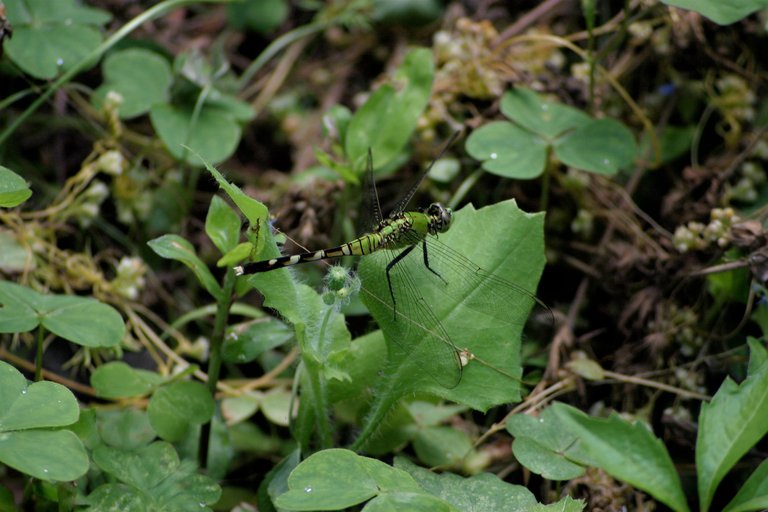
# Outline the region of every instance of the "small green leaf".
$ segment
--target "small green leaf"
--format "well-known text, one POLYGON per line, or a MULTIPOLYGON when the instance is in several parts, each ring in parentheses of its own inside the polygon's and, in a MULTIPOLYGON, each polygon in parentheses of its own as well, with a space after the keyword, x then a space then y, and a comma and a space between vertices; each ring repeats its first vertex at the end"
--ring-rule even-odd
POLYGON ((239 215, 220 197, 213 195, 206 219, 205 229, 207 234, 217 248, 223 253, 233 250, 237 246, 239 241, 241 221, 239 215))
POLYGON ((676 7, 697 12, 718 24, 723 25, 728 25, 738 21, 756 11, 768 8, 768 0, 729 0, 727 3, 720 0, 662 0, 662 3, 676 7))
POLYGON ((504 115, 522 127, 541 136, 551 143, 564 134, 588 123, 590 119, 588 115, 581 111, 563 104, 544 100, 536 93, 528 89, 516 88, 504 93, 501 100, 501 110, 504 115))
POLYGON ((581 377, 590 380, 597 381, 605 379, 603 368, 595 361, 591 359, 588 359, 585 354, 583 357, 577 357, 570 361, 566 364, 567 368, 581 377))
POLYGON ((57 335, 74 343, 90 347, 109 347, 119 344, 125 334, 125 326, 121 316, 113 307, 90 298, 61 295, 42 295, 28 288, 9 282, 0 282, 0 332, 26 332, 40 325, 57 335))
POLYGON ((163 377, 154 372, 134 368, 120 361, 113 361, 98 367, 91 375, 91 384, 96 391, 98 396, 110 399, 143 396, 149 393, 163 381, 163 377))
POLYGON ((168 234, 149 241, 148 244, 157 254, 165 258, 180 261, 192 270, 205 289, 217 300, 221 300, 223 291, 213 276, 208 268, 197 256, 191 243, 177 235, 168 234))
POLYGON ((104 11, 80 5, 73 0, 58 0, 54 2, 43 0, 5 0, 5 4, 7 17, 14 27, 13 38, 5 42, 5 48, 9 57, 24 71, 39 79, 53 79, 63 71, 81 63, 102 41, 99 27, 109 21, 110 15, 104 11))
POLYGON ((199 382, 193 381, 181 381, 162 387, 155 392, 149 402, 147 409, 151 425, 161 438, 170 441, 178 441, 183 439, 190 427, 208 422, 212 418, 214 411, 214 402, 206 386, 199 382))
POLYGON ((19 242, 10 232, 2 231, 0 234, 0 247, 4 248, 0 252, 0 269, 8 273, 21 273, 28 265, 33 264, 32 252, 31 248, 25 248, 19 242))
POLYGON ((0 462, 17 470, 38 479, 46 481, 74 481, 87 473, 89 466, 88 456, 79 438, 69 430, 26 430, 24 431, 7 432, 0 435, 0 462))
POLYGON ((554 403, 551 408, 558 418, 562 426, 571 434, 577 437, 581 447, 597 465, 609 474, 647 492, 652 496, 676 511, 689 511, 676 469, 663 443, 650 432, 640 423, 630 424, 615 414, 608 418, 593 418, 574 408, 562 403, 554 403))
POLYGON ((99 437, 100 443, 116 448, 130 450, 146 446, 156 439, 157 435, 151 425, 146 411, 132 408, 111 410, 101 410, 97 411, 99 437))
POLYGON ((585 469, 572 461, 577 460, 586 465, 595 464, 584 451, 583 447, 578 441, 578 437, 564 427, 551 409, 547 407, 538 418, 524 414, 514 414, 507 421, 506 428, 515 438, 512 448, 520 463, 533 472, 553 480, 566 480, 583 473, 585 469))
POLYGON ((403 457, 395 457, 395 467, 408 473, 428 492, 451 504, 456 510, 465 512, 508 511, 526 511, 536 504, 536 500, 531 492, 523 486, 510 484, 489 473, 485 473, 466 478, 450 473, 438 474, 415 465, 403 457))
POLYGON ((252 1, 244 2, 233 2, 228 5, 228 17, 231 26, 235 28, 246 28, 262 34, 268 33, 278 28, 285 20, 289 12, 289 7, 285 0, 261 0, 256 2, 252 1))
POLYGON ((34 305, 36 305, 39 299, 39 294, 33 290, 16 284, 5 281, 0 281, 0 332, 4 333, 29 332, 40 324, 34 305))
POLYGON ((540 176, 544 170, 547 156, 547 149, 545 141, 535 134, 514 124, 504 121, 490 122, 471 133, 466 142, 466 149, 470 156, 482 162, 483 169, 499 176, 518 179, 531 179, 540 176))
POLYGON ((289 413, 292 400, 291 394, 289 390, 282 388, 275 388, 263 394, 261 401, 261 407, 262 411, 269 421, 277 425, 289 427, 290 422, 289 413))
POLYGON ((768 508, 768 458, 757 467, 723 511, 724 512, 744 512, 768 508))
POLYGON ((220 162, 232 155, 241 138, 241 127, 232 115, 224 111, 205 106, 195 119, 192 107, 163 104, 155 104, 150 111, 150 119, 154 128, 172 156, 192 164, 198 164, 198 158, 184 148, 186 146, 193 148, 207 161, 215 163, 220 162))
POLYGON ((526 512, 582 512, 586 510, 584 500, 576 500, 568 496, 566 496, 557 502, 545 505, 543 504, 537 504, 527 509, 526 512))
POLYGON ((238 244, 231 250, 222 256, 217 262, 217 267, 231 267, 247 259, 252 255, 257 253, 253 244, 249 242, 244 242, 238 244))
POLYGON ((690 149, 696 130, 696 126, 668 126, 662 128, 660 132, 657 136, 659 144, 659 161, 656 161, 656 155, 654 147, 651 143, 650 137, 644 131, 640 146, 640 151, 644 159, 650 162, 654 165, 661 165, 667 163, 684 154, 690 149))
POLYGON ((237 424, 252 416, 258 409, 262 398, 262 394, 257 392, 253 392, 242 395, 233 397, 223 398, 221 405, 221 412, 224 419, 228 425, 237 424))
POLYGON ((153 104, 167 103, 172 79, 170 65, 166 59, 154 52, 139 48, 132 48, 112 53, 107 57, 102 65, 105 83, 94 92, 93 99, 99 104, 103 102, 108 92, 113 91, 120 94, 123 100, 119 108, 119 114, 122 119, 130 119, 148 112, 153 104))
POLYGON ((760 367, 768 361, 768 347, 765 346, 764 342, 754 337, 748 336, 747 341, 750 350, 750 354, 748 368, 748 376, 758 371, 760 367))
POLYGON ((434 74, 434 65, 432 52, 424 47, 410 50, 394 77, 395 85, 384 85, 370 95, 367 101, 353 116, 346 131, 345 148, 347 158, 355 168, 362 170, 369 150, 373 152, 375 168, 380 168, 386 165, 402 150, 416 127, 416 123, 427 105, 430 96, 434 74))
POLYGON ((513 452, 517 460, 526 468, 534 473, 538 474, 548 480, 569 480, 583 475, 585 471, 584 467, 569 461, 565 458, 554 453, 546 447, 529 437, 520 437, 515 440, 513 444, 513 452))
POLYGON ((227 362, 243 364, 254 360, 266 351, 273 349, 286 343, 293 338, 293 331, 285 324, 274 318, 268 318, 251 323, 243 332, 238 333, 232 332, 227 336, 222 355, 223 359, 227 362))
POLYGON ((359 456, 352 451, 341 449, 330 449, 313 454, 295 468, 288 479, 289 490, 275 500, 275 506, 299 511, 336 510, 354 506, 385 492, 420 492, 419 487, 407 473, 393 468, 380 461, 359 456))
POLYGON ((764 363, 760 368, 749 375, 740 385, 728 378, 723 383, 711 402, 702 404, 699 420, 699 430, 696 446, 696 458, 699 494, 702 510, 707 512, 716 488, 726 474, 741 457, 768 432, 768 364, 764 363))
POLYGON ((69 425, 77 421, 79 414, 79 407, 73 394, 65 387, 56 383, 44 381, 28 385, 25 377, 10 364, 0 361, 0 422, 0 432, 62 426, 69 425))
POLYGON ((40 307, 38 311, 42 326, 57 335, 74 343, 89 347, 112 347, 118 345, 125 335, 125 324, 120 314, 111 306, 89 298, 58 295, 51 296, 43 295, 39 303, 40 307))
POLYGON ((458 464, 469 454, 473 451, 472 443, 466 433, 449 427, 436 426, 419 429, 413 441, 413 445, 417 455, 422 462, 428 466, 453 466, 458 464))
POLYGON ((24 179, 6 167, 0 166, 0 207, 8 208, 12 208, 26 201, 32 194, 31 190, 24 179))
POLYGON ((104 446, 96 448, 93 453, 93 460, 102 470, 116 478, 121 483, 111 483, 100 486, 87 497, 87 502, 94 508, 100 510, 129 510, 153 510, 183 511, 194 510, 204 512, 211 512, 211 508, 207 506, 216 503, 221 495, 221 488, 209 477, 194 473, 194 464, 190 461, 181 462, 173 446, 164 442, 156 442, 151 445, 130 451, 104 446))
POLYGON ((565 135, 557 141, 554 147, 555 153, 563 163, 579 169, 596 173, 609 175, 614 174, 621 169, 627 169, 633 162, 637 154, 637 145, 631 132, 621 123, 613 119, 601 119, 588 122, 565 135))
POLYGON ((258 230, 256 234, 258 239, 265 236, 261 231, 263 227, 266 232, 267 230, 266 226, 269 218, 267 206, 245 194, 240 188, 226 180, 224 176, 203 157, 190 148, 190 152, 198 159, 200 160, 209 172, 215 178, 219 185, 227 194, 248 220, 252 229, 258 230))
POLYGON ((407 403, 406 407, 416 423, 422 426, 435 426, 467 410, 467 407, 459 405, 434 404, 429 402, 419 401, 407 403))

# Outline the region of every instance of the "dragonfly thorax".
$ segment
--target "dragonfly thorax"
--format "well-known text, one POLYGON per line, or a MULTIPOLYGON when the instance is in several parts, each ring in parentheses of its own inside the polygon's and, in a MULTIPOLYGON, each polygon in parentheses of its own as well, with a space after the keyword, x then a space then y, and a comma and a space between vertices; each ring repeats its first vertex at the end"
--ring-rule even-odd
POLYGON ((432 203, 425 212, 429 219, 429 232, 432 234, 444 233, 449 229, 452 221, 452 210, 439 203, 432 203))

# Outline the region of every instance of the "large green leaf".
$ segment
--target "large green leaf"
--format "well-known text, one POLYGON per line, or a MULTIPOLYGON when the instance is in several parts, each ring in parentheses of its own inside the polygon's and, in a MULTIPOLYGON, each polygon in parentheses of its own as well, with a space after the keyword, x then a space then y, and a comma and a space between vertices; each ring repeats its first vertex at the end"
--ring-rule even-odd
POLYGON ((696 458, 699 494, 701 509, 706 512, 709 508, 716 488, 726 474, 743 455, 768 432, 768 364, 764 363, 739 385, 729 378, 724 381, 710 403, 702 404, 699 420, 699 430, 696 446, 696 458))
MULTIPOLYGON (((388 343, 389 359, 383 370, 389 378, 389 390, 377 392, 377 400, 391 400, 414 391, 426 391, 480 410, 520 399, 520 338, 533 302, 531 296, 518 293, 519 289, 534 291, 544 264, 543 215, 526 213, 520 210, 514 201, 506 201, 477 211, 470 205, 455 214, 455 219, 449 231, 440 235, 439 242, 453 250, 440 259, 434 252, 429 254, 431 267, 439 274, 440 278, 425 269, 420 246, 403 259, 394 271, 412 277, 413 288, 433 312, 447 336, 426 336, 423 318, 412 318, 420 313, 416 310, 408 311, 408 306, 394 317, 384 268, 386 258, 378 257, 378 253, 362 258, 359 271, 363 284, 362 299, 384 332, 388 343), (450 389, 443 386, 435 365, 443 361, 452 347, 466 351, 469 358, 459 385, 450 389), (491 278, 478 284, 474 276, 478 265, 491 278), (442 342, 430 345, 422 340, 439 338, 442 342), (506 297, 505 303, 494 303, 498 297, 506 297), (405 331, 409 339, 400 339, 405 331)), ((407 288, 393 291, 405 299, 409 292, 407 288)))
POLYGON ((576 409, 565 404, 555 402, 551 408, 564 428, 577 438, 582 449, 589 456, 589 461, 578 461, 596 465, 611 475, 645 491, 674 510, 686 512, 689 510, 675 467, 663 443, 640 423, 631 424, 615 414, 608 418, 593 418, 576 409))

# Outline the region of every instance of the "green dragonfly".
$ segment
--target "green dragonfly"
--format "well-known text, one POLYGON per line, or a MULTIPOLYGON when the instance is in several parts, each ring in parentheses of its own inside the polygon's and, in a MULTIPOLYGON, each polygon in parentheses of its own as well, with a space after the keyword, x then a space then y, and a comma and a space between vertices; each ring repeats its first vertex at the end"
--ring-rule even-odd
POLYGON ((405 339, 421 346, 419 353, 426 357, 424 370, 440 385, 449 389, 457 386, 461 380, 463 368, 472 354, 456 346, 421 291, 424 276, 416 276, 414 269, 421 269, 438 289, 438 293, 455 294, 470 290, 474 291, 469 307, 490 316, 499 321, 509 323, 509 311, 530 311, 534 308, 552 318, 550 309, 530 292, 511 282, 485 271, 463 255, 438 240, 439 235, 448 231, 453 221, 453 211, 439 203, 432 203, 426 208, 406 210, 408 204, 435 163, 456 138, 455 133, 440 154, 420 176, 387 217, 382 217, 376 186, 372 177, 373 161, 369 151, 367 167, 370 207, 374 225, 371 231, 349 242, 336 247, 248 263, 234 268, 236 275, 266 272, 295 265, 345 256, 364 256, 376 259, 375 269, 379 276, 361 270, 363 292, 392 311, 396 331, 392 337, 406 353, 412 353, 415 347, 402 345, 405 339), (386 288, 369 286, 368 280, 380 278, 381 274, 386 278, 386 288))

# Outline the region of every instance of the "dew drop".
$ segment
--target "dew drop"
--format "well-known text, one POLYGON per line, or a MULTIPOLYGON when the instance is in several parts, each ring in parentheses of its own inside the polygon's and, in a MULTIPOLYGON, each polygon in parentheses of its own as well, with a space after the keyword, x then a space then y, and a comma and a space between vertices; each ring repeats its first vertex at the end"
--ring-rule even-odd
POLYGON ((610 160, 606 158, 603 160, 603 164, 606 165, 610 165, 610 160))
POLYGON ((490 155, 490 159, 497 159, 498 157, 497 153, 491 153, 490 155))
POLYGON ((47 474, 48 472, 49 474, 49 470, 47 468, 43 468, 43 472, 47 474))
POLYGON ((27 389, 23 389, 21 392, 21 394, 26 395, 28 391, 27 389))
POLYGON ((58 66, 63 66, 64 62, 63 58, 57 58, 56 62, 58 66))
POLYGON ((304 490, 305 492, 310 493, 311 493, 313 489, 310 487, 305 487, 304 490))
POLYGON ((245 353, 239 353, 237 357, 238 360, 240 361, 244 361, 246 360, 246 356, 245 353))
POLYGON ((540 106, 542 111, 547 111, 548 109, 548 105, 544 104, 540 106))

